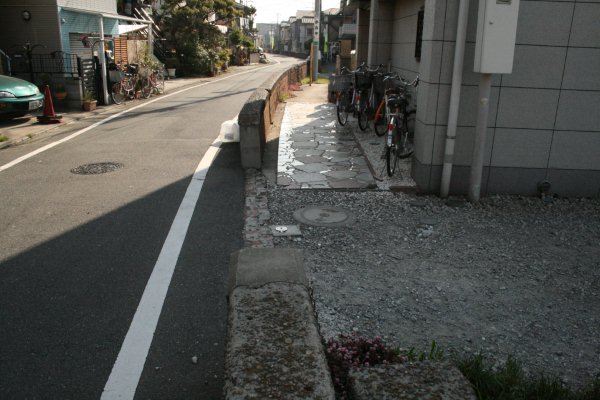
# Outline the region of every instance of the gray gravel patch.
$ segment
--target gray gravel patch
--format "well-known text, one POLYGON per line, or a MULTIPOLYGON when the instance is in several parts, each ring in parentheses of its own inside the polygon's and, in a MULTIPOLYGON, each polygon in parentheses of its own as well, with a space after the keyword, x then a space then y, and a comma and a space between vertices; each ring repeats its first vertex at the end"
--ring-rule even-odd
POLYGON ((548 205, 537 198, 507 197, 488 197, 476 206, 467 203, 451 208, 440 198, 382 191, 307 191, 279 189, 271 186, 268 190, 270 224, 283 225, 294 223, 293 211, 313 205, 341 206, 356 217, 356 223, 343 227, 301 226, 303 237, 273 238, 274 247, 295 247, 304 250, 305 264, 314 292, 315 305, 322 335, 326 338, 355 331, 370 336, 380 335, 390 344, 406 348, 427 349, 433 339, 444 349, 462 354, 483 354, 495 363, 502 364, 508 355, 513 355, 523 362, 526 372, 555 375, 576 386, 590 381, 600 369, 600 201, 558 199, 548 205))

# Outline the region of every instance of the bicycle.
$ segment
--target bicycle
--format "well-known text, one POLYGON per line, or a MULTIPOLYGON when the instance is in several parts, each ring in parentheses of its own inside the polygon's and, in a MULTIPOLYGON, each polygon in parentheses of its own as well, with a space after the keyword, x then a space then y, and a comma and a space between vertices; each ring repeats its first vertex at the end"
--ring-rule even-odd
POLYGON ((124 72, 119 68, 118 68, 109 72, 112 81, 116 81, 111 87, 111 98, 115 104, 121 104, 128 98, 133 99, 135 96, 135 83, 137 80, 137 64, 129 64, 125 66, 128 72, 124 72), (121 80, 117 80, 120 76, 121 80))
POLYGON ((147 99, 153 94, 160 94, 164 93, 164 73, 162 69, 151 71, 146 77, 142 78, 142 96, 147 99))
MULTIPOLYGON (((419 76, 416 77, 414 81, 409 83, 395 73, 388 73, 386 74, 379 74, 377 78, 381 78, 385 87, 383 96, 373 118, 375 135, 382 136, 387 132, 388 122, 385 110, 387 110, 386 102, 390 95, 396 95, 400 93, 400 86, 403 87, 404 92, 408 95, 407 86, 417 87, 419 82, 419 76), (393 80, 400 81, 400 84, 395 86, 393 80)), ((414 121, 416 113, 415 109, 408 110, 408 116, 407 114, 409 133, 414 134, 414 121)))
POLYGON ((334 81, 333 88, 336 94, 336 109, 338 121, 342 127, 347 123, 348 117, 350 112, 353 112, 353 102, 354 94, 353 75, 346 67, 342 67, 341 74, 335 76, 334 81))
POLYGON ((353 72, 354 76, 354 106, 355 114, 358 120, 358 125, 360 130, 365 131, 368 127, 368 113, 367 109, 368 107, 367 100, 369 96, 369 90, 372 85, 372 76, 373 71, 368 69, 368 68, 364 62, 353 72))
POLYGON ((398 93, 389 93, 385 98, 385 103, 387 127, 387 136, 385 146, 386 169, 389 177, 393 176, 399 159, 407 158, 412 155, 413 150, 409 135, 409 116, 414 114, 414 110, 409 110, 409 94, 408 90, 409 86, 417 87, 419 79, 418 76, 413 82, 409 82, 397 76, 401 83, 398 93))
POLYGON ((365 99, 369 96, 365 95, 371 84, 371 74, 373 71, 368 70, 364 62, 356 70, 352 71, 345 67, 342 67, 340 75, 337 75, 334 81, 334 90, 336 90, 336 105, 338 121, 342 127, 346 124, 350 113, 358 119, 359 128, 365 131, 368 125, 367 106, 365 99))
POLYGON ((359 69, 362 70, 355 73, 360 77, 357 81, 357 87, 359 87, 359 106, 357 111, 359 127, 363 132, 368 128, 369 120, 373 119, 376 102, 375 78, 382 74, 383 64, 378 65, 375 69, 369 69, 364 62, 359 69))

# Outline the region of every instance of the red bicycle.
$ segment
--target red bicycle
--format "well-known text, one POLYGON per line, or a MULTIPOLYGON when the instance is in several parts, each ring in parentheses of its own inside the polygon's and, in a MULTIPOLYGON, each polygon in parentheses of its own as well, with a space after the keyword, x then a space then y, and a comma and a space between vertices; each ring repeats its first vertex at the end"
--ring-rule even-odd
POLYGON ((142 78, 142 96, 145 98, 149 98, 153 94, 160 94, 164 93, 164 74, 163 70, 154 70, 149 73, 147 77, 142 78))

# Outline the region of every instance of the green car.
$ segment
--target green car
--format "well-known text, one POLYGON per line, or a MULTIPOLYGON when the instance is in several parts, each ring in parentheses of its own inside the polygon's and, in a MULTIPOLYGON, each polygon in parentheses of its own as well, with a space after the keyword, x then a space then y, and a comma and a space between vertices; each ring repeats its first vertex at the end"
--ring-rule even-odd
POLYGON ((0 75, 0 119, 20 117, 39 109, 44 105, 44 96, 39 90, 37 86, 27 81, 9 76, 0 75))

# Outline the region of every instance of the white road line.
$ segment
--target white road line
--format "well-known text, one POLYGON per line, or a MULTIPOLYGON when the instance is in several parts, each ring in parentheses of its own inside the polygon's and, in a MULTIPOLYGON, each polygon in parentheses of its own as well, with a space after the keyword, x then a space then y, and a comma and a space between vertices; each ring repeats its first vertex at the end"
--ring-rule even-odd
MULTIPOLYGON (((126 399, 133 399, 142 373, 175 268, 197 202, 208 171, 219 151, 221 143, 218 137, 207 150, 195 171, 160 253, 116 360, 101 397, 101 400, 126 399)), ((166 97, 207 84, 205 83, 181 90, 166 97)), ((216 82, 228 78, 223 78, 208 83, 216 82)), ((240 74, 252 72, 247 71, 240 74)))
POLYGON ((123 399, 133 399, 147 356, 176 264, 197 202, 208 170, 219 151, 221 143, 217 138, 207 151, 196 169, 160 253, 139 304, 130 327, 101 397, 102 400, 123 399))
MULTIPOLYGON (((166 95, 162 95, 157 98, 110 116, 103 120, 97 122, 62 139, 42 147, 34 151, 20 157, 6 164, 0 166, 0 172, 4 171, 24 161, 81 135, 124 114, 146 106, 155 102, 160 101, 183 92, 218 82, 240 75, 249 73, 272 66, 273 65, 268 65, 239 73, 193 86, 186 88, 180 90, 166 95)), ((281 62, 277 61, 277 65, 281 62)))

